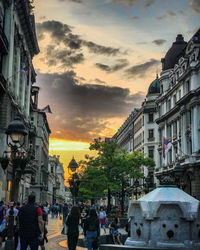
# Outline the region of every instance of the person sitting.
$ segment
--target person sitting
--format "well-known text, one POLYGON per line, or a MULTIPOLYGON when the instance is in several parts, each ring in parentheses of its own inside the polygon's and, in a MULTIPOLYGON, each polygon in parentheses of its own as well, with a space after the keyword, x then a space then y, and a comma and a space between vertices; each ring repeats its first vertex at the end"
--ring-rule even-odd
POLYGON ((119 219, 118 217, 114 217, 114 218, 110 225, 109 224, 110 234, 112 237, 114 245, 115 243, 116 245, 118 241, 118 244, 122 245, 121 240, 121 234, 118 230, 120 224, 119 219))

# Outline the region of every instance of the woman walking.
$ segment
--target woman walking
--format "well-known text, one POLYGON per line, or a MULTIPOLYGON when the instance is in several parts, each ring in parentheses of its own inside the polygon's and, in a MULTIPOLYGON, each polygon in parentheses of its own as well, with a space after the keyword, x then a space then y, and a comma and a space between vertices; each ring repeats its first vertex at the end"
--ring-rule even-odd
POLYGON ((99 220, 95 209, 91 209, 89 215, 90 216, 86 218, 84 225, 84 235, 86 236, 88 245, 88 250, 94 249, 98 249, 98 238, 100 234, 99 220))
POLYGON ((101 207, 100 210, 99 214, 100 228, 103 228, 104 229, 104 233, 106 233, 106 227, 105 229, 106 219, 106 213, 103 207, 101 207))
POLYGON ((67 216, 66 224, 68 228, 67 236, 68 244, 68 249, 71 250, 75 250, 77 245, 79 233, 79 226, 80 212, 78 207, 74 206, 73 206, 70 213, 68 217, 67 216))

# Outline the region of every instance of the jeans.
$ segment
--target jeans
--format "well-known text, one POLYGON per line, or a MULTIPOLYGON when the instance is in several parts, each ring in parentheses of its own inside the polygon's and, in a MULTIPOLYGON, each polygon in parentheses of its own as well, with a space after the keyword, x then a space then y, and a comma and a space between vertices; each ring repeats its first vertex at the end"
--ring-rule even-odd
POLYGON ((93 240, 97 237, 97 231, 87 231, 86 235, 88 246, 88 250, 92 250, 92 244, 93 240))

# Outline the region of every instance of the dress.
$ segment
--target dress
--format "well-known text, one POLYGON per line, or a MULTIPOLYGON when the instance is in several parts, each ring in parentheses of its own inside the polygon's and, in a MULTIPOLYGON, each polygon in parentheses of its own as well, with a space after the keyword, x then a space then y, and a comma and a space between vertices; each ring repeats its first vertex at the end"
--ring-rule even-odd
POLYGON ((75 250, 77 245, 79 233, 79 218, 75 217, 70 214, 67 218, 66 224, 68 227, 67 237, 68 241, 68 249, 71 250, 75 250))

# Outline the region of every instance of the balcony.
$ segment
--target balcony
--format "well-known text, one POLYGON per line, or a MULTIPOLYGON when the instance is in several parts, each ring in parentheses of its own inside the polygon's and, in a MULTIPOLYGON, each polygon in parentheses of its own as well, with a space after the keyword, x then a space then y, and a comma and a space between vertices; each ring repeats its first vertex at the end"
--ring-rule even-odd
POLYGON ((0 26, 0 51, 4 54, 8 54, 8 50, 9 44, 6 36, 1 25, 0 26))

